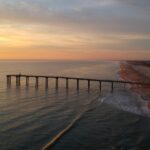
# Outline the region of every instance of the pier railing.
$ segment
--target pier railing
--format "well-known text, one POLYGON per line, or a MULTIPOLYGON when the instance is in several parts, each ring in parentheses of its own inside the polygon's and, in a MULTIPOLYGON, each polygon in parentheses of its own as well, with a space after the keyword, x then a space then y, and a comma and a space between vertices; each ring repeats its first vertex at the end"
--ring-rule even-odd
POLYGON ((102 89, 102 83, 110 83, 111 88, 111 92, 115 91, 114 90, 114 83, 127 84, 133 85, 137 85, 150 86, 150 83, 133 82, 129 81, 115 80, 103 80, 99 79, 83 78, 74 77, 58 76, 53 76, 37 75, 28 75, 16 74, 12 74, 10 75, 5 76, 7 77, 7 86, 10 87, 11 85, 12 77, 15 77, 16 79, 16 85, 18 88, 21 84, 21 78, 25 78, 26 82, 26 86, 30 86, 29 85, 30 78, 35 78, 35 87, 38 88, 39 86, 39 80, 40 78, 44 78, 45 80, 45 88, 48 89, 49 78, 50 79, 55 79, 56 89, 58 89, 59 85, 59 79, 63 79, 66 80, 66 89, 70 88, 69 87, 69 81, 72 80, 76 80, 76 86, 78 91, 80 87, 80 81, 87 81, 87 86, 89 91, 90 90, 91 82, 98 82, 99 84, 100 92, 102 89))

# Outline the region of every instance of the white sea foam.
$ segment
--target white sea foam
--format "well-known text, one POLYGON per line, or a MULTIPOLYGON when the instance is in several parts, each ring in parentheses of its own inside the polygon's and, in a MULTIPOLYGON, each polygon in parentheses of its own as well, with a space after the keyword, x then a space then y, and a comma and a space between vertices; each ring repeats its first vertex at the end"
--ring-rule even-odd
POLYGON ((132 113, 139 115, 146 116, 150 117, 150 112, 147 108, 146 110, 145 104, 146 102, 142 99, 141 98, 141 97, 133 93, 129 92, 125 91, 127 92, 121 92, 107 95, 103 100, 105 104, 111 105, 111 106, 124 111, 132 113))

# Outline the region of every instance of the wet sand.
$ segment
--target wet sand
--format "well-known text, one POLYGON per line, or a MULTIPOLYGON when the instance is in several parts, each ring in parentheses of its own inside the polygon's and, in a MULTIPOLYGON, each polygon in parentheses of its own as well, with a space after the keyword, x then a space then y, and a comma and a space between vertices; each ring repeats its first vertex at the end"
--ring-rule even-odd
MULTIPOLYGON (((121 62, 120 69, 121 67, 119 74, 120 72, 120 75, 124 80, 131 81, 146 83, 150 83, 150 62, 140 62, 132 61, 129 61, 125 62, 121 62)), ((141 95, 142 98, 147 101, 146 106, 147 104, 146 108, 147 106, 150 110, 150 86, 148 85, 133 85, 131 88, 132 90, 140 95, 141 95)))

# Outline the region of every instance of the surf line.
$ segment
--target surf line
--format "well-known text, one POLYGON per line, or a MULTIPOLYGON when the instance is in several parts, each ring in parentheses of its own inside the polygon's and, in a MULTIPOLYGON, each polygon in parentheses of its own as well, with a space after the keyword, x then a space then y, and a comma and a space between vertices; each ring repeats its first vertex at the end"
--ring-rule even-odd
POLYGON ((57 141, 65 134, 72 128, 74 127, 72 126, 76 126, 75 125, 81 118, 81 117, 85 111, 81 113, 70 123, 70 124, 59 133, 49 142, 41 149, 44 150, 49 150, 53 145, 54 147, 54 143, 55 145, 57 141))
MULTIPOLYGON (((51 146, 53 146, 57 143, 56 142, 60 140, 62 136, 63 137, 68 131, 69 133, 69 130, 75 126, 80 119, 81 119, 85 112, 86 112, 90 109, 87 107, 78 115, 76 115, 78 116, 74 119, 72 121, 69 125, 60 132, 50 141, 41 149, 44 150, 51 150, 49 149, 53 147, 51 146)), ((102 99, 100 103, 100 104, 103 103, 104 99, 102 99)), ((93 100, 91 101, 97 100, 97 98, 96 98, 93 100)))

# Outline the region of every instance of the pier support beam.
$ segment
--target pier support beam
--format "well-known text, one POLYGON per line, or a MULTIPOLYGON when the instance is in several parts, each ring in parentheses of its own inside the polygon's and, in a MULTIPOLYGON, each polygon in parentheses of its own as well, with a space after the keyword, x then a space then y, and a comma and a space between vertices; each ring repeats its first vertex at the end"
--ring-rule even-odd
POLYGON ((58 89, 58 77, 56 77, 56 89, 58 89))
POLYGON ((114 82, 111 82, 111 91, 113 94, 114 90, 114 82))
POLYGON ((35 86, 37 89, 39 85, 39 77, 35 77, 36 81, 35 86))
POLYGON ((48 89, 48 77, 46 77, 45 80, 45 88, 48 89))
POLYGON ((79 79, 77 79, 77 90, 79 90, 79 79))
POLYGON ((102 90, 102 82, 100 80, 99 83, 100 93, 102 90))
POLYGON ((88 80, 88 91, 90 91, 90 80, 88 80))
POLYGON ((69 82, 67 77, 66 79, 66 89, 70 88, 69 87, 69 82))
POLYGON ((27 75, 26 80, 26 86, 29 86, 29 77, 27 75))
POLYGON ((10 87, 11 85, 11 76, 7 76, 7 87, 10 87))
POLYGON ((20 76, 16 76, 16 86, 19 87, 20 85, 20 76))

